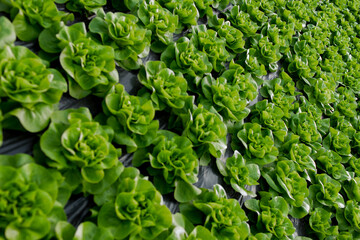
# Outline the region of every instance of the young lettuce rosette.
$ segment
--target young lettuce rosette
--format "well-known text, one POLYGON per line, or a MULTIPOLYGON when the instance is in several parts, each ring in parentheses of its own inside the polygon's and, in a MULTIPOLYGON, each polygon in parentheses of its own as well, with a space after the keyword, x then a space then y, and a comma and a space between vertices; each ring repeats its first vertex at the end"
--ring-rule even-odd
POLYGON ((107 2, 107 0, 55 0, 56 3, 61 4, 66 4, 66 7, 69 11, 74 12, 79 12, 81 13, 85 11, 88 15, 88 13, 93 13, 97 12, 97 10, 101 9, 107 2))
POLYGON ((48 29, 61 22, 65 22, 70 21, 74 19, 73 15, 62 11, 58 11, 57 7, 53 0, 10 0, 6 1, 2 1, 4 5, 8 5, 8 12, 11 13, 12 21, 15 28, 16 36, 22 41, 33 41, 37 39, 39 35, 44 29, 48 29))
POLYGON ((309 199, 311 203, 312 207, 324 207, 328 209, 332 207, 344 208, 345 206, 344 199, 340 192, 341 188, 341 183, 324 173, 324 174, 316 174, 316 180, 309 188, 309 199))
POLYGON ((197 22, 199 18, 199 12, 197 8, 196 7, 194 0, 171 0, 169 1, 165 1, 164 5, 168 10, 172 11, 174 15, 179 17, 179 24, 178 29, 182 30, 186 27, 190 25, 197 25, 197 22))
POLYGON ((173 42, 173 33, 175 33, 178 28, 178 24, 179 20, 178 16, 173 14, 168 10, 160 5, 157 1, 153 0, 143 0, 139 5, 137 12, 137 17, 141 20, 145 27, 147 29, 151 30, 152 34, 152 41, 151 50, 157 53, 161 53, 167 46, 173 42))
POLYGON ((248 218, 238 202, 234 199, 227 199, 226 192, 220 185, 216 184, 213 191, 204 188, 199 196, 189 203, 184 203, 180 204, 180 212, 194 224, 198 224, 202 225, 210 231, 216 238, 229 240, 231 239, 242 240, 247 238, 250 234, 250 228, 247 222, 248 218))
POLYGON ((49 123, 50 117, 61 97, 63 93, 67 91, 67 85, 65 80, 61 74, 55 69, 48 68, 48 63, 40 58, 28 49, 21 46, 5 46, 0 52, 0 96, 8 100, 0 102, 0 107, 2 114, 2 124, 4 129, 15 129, 20 130, 24 129, 31 132, 38 132, 44 129, 49 123))
POLYGON ((139 68, 142 64, 141 58, 148 56, 150 50, 151 36, 151 32, 139 24, 139 20, 136 16, 119 12, 115 13, 109 12, 105 13, 102 9, 97 12, 97 16, 90 22, 89 26, 90 32, 100 35, 102 43, 106 45, 111 46, 114 50, 115 59, 121 67, 127 70, 134 70, 139 68))
POLYGON ((149 146, 156 136, 159 125, 159 121, 153 120, 155 116, 155 109, 152 103, 148 98, 130 95, 126 92, 122 84, 116 84, 102 102, 104 114, 99 117, 103 122, 112 127, 115 132, 113 141, 118 144, 125 145, 128 153, 135 152, 137 148, 141 148, 149 146))
POLYGON ((348 135, 345 134, 345 133, 331 127, 328 135, 324 138, 323 143, 324 148, 333 150, 341 156, 347 158, 351 157, 351 140, 348 135))
POLYGON ((0 214, 1 218, 0 223, 0 238, 12 240, 33 239, 50 239, 55 236, 54 228, 60 229, 68 227, 70 224, 66 222, 67 219, 62 205, 57 200, 59 191, 58 190, 59 184, 58 179, 59 173, 55 171, 47 169, 35 163, 31 156, 23 154, 17 154, 12 156, 8 155, 0 155, 0 214))
POLYGON ((274 162, 279 154, 279 150, 275 145, 272 131, 268 129, 264 129, 262 126, 257 123, 244 123, 241 127, 236 136, 237 137, 232 144, 232 148, 240 151, 243 155, 248 163, 253 163, 257 164, 261 166, 274 162))
POLYGON ((178 135, 172 132, 165 130, 159 130, 156 138, 149 147, 137 150, 133 157, 132 163, 134 167, 138 167, 149 161, 150 165, 146 168, 150 175, 155 176, 153 181, 156 188, 163 194, 175 192, 175 199, 180 202, 185 202, 191 200, 193 195, 200 191, 195 187, 191 185, 198 181, 197 175, 199 170, 199 161, 195 152, 192 147, 192 142, 187 137, 178 135))
POLYGON ((328 237, 335 237, 339 234, 338 230, 338 226, 332 226, 332 220, 333 214, 325 209, 320 207, 319 207, 317 208, 316 208, 310 213, 309 224, 315 236, 319 239, 325 239, 328 237))
POLYGON ((287 127, 285 123, 282 119, 284 115, 283 111, 273 103, 266 101, 268 100, 262 100, 264 101, 257 102, 253 107, 251 113, 251 122, 260 124, 265 128, 272 130, 274 136, 282 142, 284 141, 285 137, 287 134, 287 127))
POLYGON ((204 106, 200 104, 195 110, 190 110, 188 114, 181 114, 180 117, 182 121, 183 131, 182 135, 188 137, 192 142, 195 150, 200 160, 200 165, 207 165, 211 160, 211 155, 217 158, 224 154, 227 147, 226 142, 227 128, 220 115, 213 109, 207 110, 204 106))
POLYGON ((238 29, 243 33, 244 37, 249 37, 255 35, 259 27, 256 22, 252 21, 250 17, 249 13, 243 11, 239 5, 235 5, 227 15, 228 19, 234 27, 238 29))
POLYGON ((198 102, 208 108, 214 107, 218 113, 222 116, 225 122, 239 122, 246 118, 250 112, 250 109, 246 108, 247 104, 246 99, 241 97, 241 90, 239 85, 228 83, 226 78, 222 77, 215 80, 215 79, 210 76, 206 76, 201 80, 202 95, 198 98, 198 102))
POLYGON ((81 36, 75 40, 66 44, 60 55, 60 62, 62 67, 68 75, 69 85, 69 92, 71 96, 77 99, 83 98, 90 94, 93 94, 97 96, 104 97, 112 86, 118 82, 119 78, 118 73, 115 67, 115 60, 114 49, 111 47, 102 45, 87 37, 81 36))
POLYGON ((89 109, 85 108, 70 109, 54 112, 51 118, 52 121, 49 127, 43 134, 40 139, 40 148, 47 158, 43 160, 49 167, 58 169, 63 175, 66 181, 74 192, 81 191, 93 194, 100 193, 112 184, 118 177, 123 167, 121 163, 117 160, 122 151, 116 149, 111 143, 114 133, 113 129, 107 126, 103 126, 93 120, 89 109))
POLYGON ((150 97, 153 103, 156 110, 170 110, 177 112, 177 111, 186 110, 187 105, 193 105, 193 97, 187 94, 188 85, 186 79, 180 74, 175 74, 171 69, 167 68, 165 63, 160 61, 148 61, 140 70, 138 76, 139 81, 149 90, 152 92, 150 97))
POLYGON ((258 185, 258 181, 260 177, 260 170, 258 164, 247 164, 245 160, 239 152, 236 149, 232 157, 227 158, 225 164, 221 159, 217 159, 217 166, 220 173, 224 176, 224 180, 226 184, 230 184, 235 191, 240 193, 243 196, 248 196, 255 197, 256 195, 255 193, 246 189, 246 185, 249 186, 258 185))
POLYGON ((140 176, 139 170, 135 168, 125 168, 116 182, 103 194, 95 196, 95 203, 101 207, 98 214, 97 219, 98 226, 109 231, 114 239, 146 239, 150 240, 161 239, 165 236, 172 223, 172 215, 169 209, 163 204, 161 195, 156 189, 151 182, 145 178, 140 176))
POLYGON ((225 49, 225 40, 217 36, 217 32, 211 29, 207 29, 206 25, 198 25, 192 27, 192 32, 190 40, 199 50, 205 53, 208 57, 213 67, 216 72, 221 72, 225 68, 224 63, 230 60, 230 56, 229 52, 225 49))
POLYGON ((359 205, 356 201, 350 200, 348 200, 344 209, 337 209, 336 214, 336 220, 338 221, 339 225, 339 230, 349 232, 353 239, 359 238, 360 236, 360 223, 359 219, 360 215, 360 209, 359 205))
POLYGON ((289 213, 292 217, 297 218, 302 218, 308 214, 310 209, 310 203, 307 197, 309 195, 309 191, 307 187, 307 183, 306 179, 301 177, 296 170, 296 167, 294 162, 287 160, 277 162, 275 167, 270 167, 262 169, 262 175, 265 179, 271 188, 278 193, 290 204, 290 208, 289 213))
POLYGON ((170 44, 162 54, 161 57, 161 61, 165 62, 166 65, 176 73, 182 73, 187 80, 195 80, 195 82, 201 79, 206 73, 210 73, 212 71, 213 67, 206 54, 206 53, 199 51, 189 39, 185 37, 183 37, 179 39, 178 38, 177 42, 170 44))
POLYGON ((272 196, 271 193, 265 192, 260 192, 261 200, 250 199, 245 202, 245 207, 257 214, 257 218, 253 220, 257 224, 254 224, 254 231, 259 232, 267 231, 263 233, 271 233, 275 237, 279 239, 285 239, 292 235, 296 230, 292 223, 288 217, 289 212, 289 208, 288 204, 284 198, 280 196, 272 196))

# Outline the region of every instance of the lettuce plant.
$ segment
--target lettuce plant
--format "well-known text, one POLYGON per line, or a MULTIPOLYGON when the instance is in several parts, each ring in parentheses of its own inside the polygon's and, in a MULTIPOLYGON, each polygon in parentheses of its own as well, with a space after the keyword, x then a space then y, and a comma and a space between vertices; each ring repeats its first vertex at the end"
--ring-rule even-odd
POLYGON ((231 23, 222 18, 218 18, 215 14, 213 17, 209 18, 208 26, 215 29, 217 32, 219 37, 224 39, 226 40, 225 45, 228 51, 234 53, 239 53, 243 51, 244 51, 245 40, 243 38, 243 33, 239 30, 231 25, 231 23))
POLYGON ((269 81, 265 81, 263 86, 260 90, 260 94, 265 98, 270 99, 272 103, 281 108, 286 118, 290 118, 291 116, 290 112, 294 109, 295 105, 293 103, 296 99, 295 95, 299 92, 295 92, 295 88, 294 83, 290 77, 284 72, 280 72, 280 78, 275 78, 269 81))
POLYGON ((336 219, 338 223, 339 230, 342 231, 346 232, 350 235, 348 239, 355 239, 359 237, 360 235, 360 227, 359 222, 360 210, 359 206, 357 202, 352 200, 348 200, 346 203, 346 207, 343 209, 337 209, 336 212, 336 219))
POLYGON ((196 49, 193 43, 186 37, 183 37, 179 39, 178 38, 177 42, 170 44, 166 49, 161 55, 161 61, 165 62, 166 65, 176 73, 183 73, 185 78, 190 80, 195 79, 201 79, 205 73, 209 73, 212 71, 213 67, 211 63, 208 58, 207 54, 196 49))
POLYGON ((285 199, 280 196, 272 197, 270 193, 266 192, 260 192, 261 198, 260 200, 250 199, 245 202, 245 207, 257 214, 256 224, 255 226, 256 230, 261 232, 265 230, 267 233, 271 233, 275 237, 280 239, 285 238, 292 235, 296 231, 292 223, 288 217, 289 209, 288 204, 285 199))
POLYGON ((239 54, 236 63, 239 64, 244 67, 246 71, 251 73, 257 76, 260 76, 267 75, 267 72, 265 66, 261 60, 261 57, 256 49, 252 48, 250 48, 245 51, 239 54))
POLYGON ((252 122, 260 124, 265 128, 272 130, 274 136, 278 138, 279 140, 283 142, 287 133, 287 127, 285 123, 282 119, 284 115, 283 111, 273 103, 270 103, 266 100, 262 100, 264 101, 257 102, 253 107, 251 115, 252 122))
POLYGON ((55 112, 51 118, 52 121, 49 127, 43 134, 40 139, 40 146, 47 159, 45 159, 46 163, 49 167, 55 168, 62 172, 71 188, 75 191, 79 190, 93 194, 102 192, 107 187, 117 179, 123 166, 118 160, 120 153, 111 143, 114 133, 112 129, 101 125, 97 122, 93 121, 90 111, 86 108, 80 108, 78 109, 69 109, 55 112))
POLYGON ((195 199, 192 202, 180 204, 180 212, 188 218, 193 224, 200 224, 209 230, 216 238, 229 240, 232 239, 246 239, 250 232, 249 226, 246 222, 248 219, 244 211, 235 199, 227 199, 225 190, 219 185, 215 185, 213 191, 206 189, 202 189, 202 193, 195 199))
MULTIPOLYGON (((117 70, 115 69, 114 50, 112 47, 99 44, 87 37, 81 37, 71 42, 69 42, 62 51, 60 55, 60 61, 61 65, 68 75, 69 83, 69 91, 71 96, 77 99, 81 99, 90 94, 93 94, 99 96, 105 96, 107 92, 119 79, 117 70)), ((72 28, 72 32, 76 33, 72 28)))
POLYGON ((219 114, 223 117, 224 121, 237 121, 237 122, 241 121, 249 115, 250 111, 247 107, 246 109, 247 103, 246 99, 241 97, 241 91, 239 85, 235 84, 228 83, 226 78, 222 77, 215 80, 215 79, 209 76, 206 76, 202 79, 201 84, 203 96, 200 96, 198 102, 207 107, 207 108, 214 107, 219 114))
POLYGON ((308 144, 315 145, 319 145, 322 141, 322 137, 318 130, 317 125, 314 119, 312 118, 311 117, 309 113, 305 112, 301 112, 296 114, 292 115, 289 123, 290 128, 295 134, 299 135, 301 141, 308 144))
POLYGON ((61 74, 55 69, 48 68, 48 63, 40 58, 28 49, 21 46, 5 46, 0 52, 0 95, 5 101, 1 101, 0 106, 2 113, 2 122, 3 128, 16 129, 24 129, 31 132, 38 132, 44 129, 49 123, 50 117, 61 97, 63 93, 67 91, 67 85, 65 80, 61 74))
POLYGON ((345 206, 343 196, 339 193, 341 189, 341 185, 340 182, 336 181, 326 174, 316 174, 316 181, 309 188, 309 199, 312 203, 312 207, 328 207, 328 208, 336 206, 340 208, 344 208, 345 206))
POLYGON ((12 21, 14 25, 16 34, 19 39, 23 41, 33 41, 37 39, 42 30, 50 28, 63 20, 65 22, 73 20, 73 15, 62 11, 58 11, 58 10, 53 0, 10 0, 8 1, 4 1, 4 4, 8 3, 10 5, 9 10, 12 14, 12 21))
POLYGON ((114 239, 110 232, 106 229, 99 227, 94 223, 89 221, 85 221, 80 224, 76 230, 72 225, 67 229, 60 231, 56 228, 56 235, 57 239, 62 240, 70 239, 83 240, 94 240, 99 239, 108 240, 112 240, 114 239))
POLYGON ((7 155, 1 155, 0 160, 0 203, 1 201, 0 211, 1 218, 0 225, 0 238, 12 240, 29 239, 45 239, 54 237, 54 227, 61 228, 61 226, 56 226, 59 221, 66 221, 66 216, 62 205, 57 201, 59 184, 57 177, 58 174, 35 163, 31 156, 23 154, 17 154, 13 156, 7 155))
POLYGON ((200 18, 204 17, 205 15, 209 16, 213 16, 213 10, 211 6, 214 2, 214 0, 194 0, 194 2, 199 12, 200 18))
POLYGON ((171 232, 169 235, 166 239, 167 240, 216 240, 216 237, 206 228, 200 225, 194 226, 185 216, 180 213, 177 213, 173 215, 173 224, 171 232))
POLYGON ((244 37, 249 37, 255 35, 259 28, 259 27, 256 22, 252 21, 249 13, 243 11, 239 5, 235 5, 228 14, 228 19, 234 27, 240 30, 244 35, 244 37))
POLYGON ((313 174, 314 175, 317 171, 317 166, 312 156, 311 155, 314 150, 310 147, 302 143, 294 143, 289 146, 288 151, 289 159, 291 160, 295 163, 296 169, 298 172, 303 173, 305 177, 308 181, 312 181, 313 174))
POLYGON ((227 128, 218 113, 207 110, 204 106, 200 104, 197 108, 185 115, 186 114, 181 115, 183 128, 184 129, 182 135, 187 136, 192 142, 194 146, 196 152, 198 156, 201 160, 201 164, 207 165, 211 159, 209 155, 219 158, 224 153, 227 147, 226 142, 227 128))
POLYGON ((162 194, 166 194, 175 191, 175 197, 179 202, 188 201, 185 196, 188 190, 195 189, 192 184, 198 181, 197 175, 199 170, 199 161, 195 152, 192 147, 192 142, 187 137, 181 136, 166 130, 160 130, 156 139, 155 138, 150 147, 137 150, 134 155, 132 162, 134 167, 138 167, 149 161, 150 165, 147 169, 150 175, 154 176, 154 185, 162 194))
POLYGON ((334 151, 325 149, 326 148, 319 148, 314 156, 314 158, 317 163, 317 168, 322 170, 326 172, 334 178, 334 179, 339 181, 350 180, 351 178, 350 174, 346 171, 344 166, 341 162, 343 161, 342 157, 334 151))
POLYGON ((246 99, 248 103, 249 102, 253 100, 257 97, 258 93, 258 86, 262 83, 256 79, 254 79, 250 73, 244 73, 242 68, 238 66, 231 67, 231 63, 230 65, 230 69, 227 70, 223 72, 219 79, 220 82, 225 82, 225 81, 229 84, 235 86, 239 89, 239 94, 241 99, 246 99), (225 78, 225 80, 224 80, 220 78, 225 78))
POLYGON ((107 1, 105 0, 55 0, 55 2, 61 4, 65 4, 66 2, 66 7, 69 11, 74 12, 81 12, 85 11, 88 13, 94 13, 98 10, 105 5, 106 5, 107 1))
POLYGON ((217 32, 211 29, 207 29, 206 25, 199 25, 197 26, 193 26, 192 29, 191 41, 195 44, 198 49, 203 52, 207 55, 213 67, 216 72, 220 72, 224 67, 224 62, 230 59, 230 55, 225 47, 225 40, 217 36, 217 32))
POLYGON ((138 76, 139 81, 149 90, 151 91, 151 99, 153 103, 155 108, 159 110, 170 109, 175 110, 175 111, 184 109, 186 107, 186 103, 192 104, 193 98, 187 94, 187 90, 188 86, 186 79, 180 74, 175 74, 171 69, 167 68, 165 63, 160 61, 148 61, 140 70, 138 76))
POLYGON ((159 235, 165 231, 171 226, 172 220, 172 216, 170 211, 166 206, 162 204, 162 196, 156 189, 151 182, 140 176, 139 171, 135 168, 125 168, 118 180, 108 191, 95 197, 95 202, 101 207, 97 219, 98 226, 109 231, 114 239, 158 239, 159 235))
POLYGON ((239 150, 243 155, 248 163, 255 163, 259 165, 263 165, 274 162, 279 154, 279 150, 274 144, 274 138, 271 130, 265 129, 257 123, 244 123, 241 127, 237 134, 238 141, 233 143, 232 144, 233 149, 239 150))
POLYGON ((340 155, 346 157, 350 157, 351 155, 351 147, 350 145, 351 139, 344 133, 331 127, 330 126, 329 134, 324 138, 323 143, 324 148, 333 150, 340 155))
POLYGON ((299 175, 296 169, 295 163, 287 160, 277 162, 275 167, 265 168, 262 171, 262 175, 266 180, 270 187, 282 196, 291 206, 289 214, 296 218, 301 218, 309 213, 310 206, 307 197, 309 193, 306 180, 299 175))
POLYGON ((260 170, 258 164, 247 164, 245 160, 238 151, 235 150, 234 155, 226 159, 225 163, 218 159, 217 160, 217 166, 220 172, 224 176, 224 180, 226 184, 230 184, 235 191, 240 193, 243 196, 251 196, 255 198, 256 194, 246 189, 246 185, 250 186, 260 184, 256 181, 258 181, 260 177, 260 170))
POLYGON ((178 28, 178 24, 179 20, 178 16, 173 14, 168 10, 162 7, 157 1, 151 0, 145 0, 140 3, 137 11, 137 15, 146 28, 152 31, 152 45, 151 47, 153 51, 159 53, 163 52, 164 48, 168 45, 173 42, 173 34, 178 28))
POLYGON ((183 0, 185 1, 179 0, 170 0, 172 1, 167 1, 164 5, 166 8, 173 12, 173 14, 179 18, 179 24, 178 28, 183 30, 186 26, 191 25, 197 25, 197 22, 199 18, 199 12, 197 8, 196 7, 194 0, 183 0))
POLYGON ((338 234, 338 226, 332 226, 331 223, 332 213, 323 208, 319 207, 317 208, 316 208, 310 213, 309 224, 311 228, 319 239, 324 239, 329 236, 337 236, 338 234))
POLYGON ((119 12, 115 13, 109 12, 105 13, 103 10, 99 10, 96 17, 90 22, 89 27, 90 31, 100 35, 103 44, 111 46, 114 50, 115 59, 121 67, 127 70, 131 70, 138 69, 142 64, 141 58, 145 57, 149 54, 151 41, 151 31, 145 28, 139 24, 139 20, 136 16, 119 12))
POLYGON ((115 132, 114 140, 117 144, 126 145, 128 153, 136 151, 138 147, 142 148, 143 147, 149 146, 156 136, 157 131, 159 127, 159 123, 157 120, 153 120, 155 115, 155 110, 151 101, 144 97, 129 95, 125 90, 123 84, 116 84, 114 87, 105 98, 103 102, 104 120, 108 125, 112 127, 115 132))
POLYGON ((280 52, 280 45, 272 43, 267 36, 265 37, 261 35, 257 35, 256 37, 252 38, 253 46, 252 46, 256 51, 257 55, 259 56, 258 58, 263 65, 267 67, 271 72, 275 72, 277 70, 278 66, 277 67, 277 62, 281 59, 282 55, 280 52))

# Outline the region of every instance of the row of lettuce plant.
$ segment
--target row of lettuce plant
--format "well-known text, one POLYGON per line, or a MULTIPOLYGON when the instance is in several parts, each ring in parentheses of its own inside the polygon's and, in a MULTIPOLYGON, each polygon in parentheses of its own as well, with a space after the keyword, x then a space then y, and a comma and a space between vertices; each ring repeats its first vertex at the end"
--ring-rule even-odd
POLYGON ((324 239, 355 239, 360 237, 359 175, 360 163, 358 152, 360 139, 357 99, 359 71, 359 1, 302 0, 296 1, 265 1, 135 0, 117 1, 45 0, 41 1, 5 0, 0 3, 0 11, 10 18, 0 17, 0 64, 1 128, 41 133, 39 143, 34 148, 34 159, 28 155, 0 156, 0 193, 1 237, 8 239, 299 239, 307 237, 296 237, 296 230, 290 219, 299 219, 309 227, 308 237, 324 239), (234 199, 228 199, 224 188, 216 184, 213 190, 199 188, 194 185, 198 180, 199 167, 207 165, 214 160, 224 181, 242 196, 251 198, 242 206, 234 199), (66 221, 64 206, 72 195, 81 193, 93 200, 92 215, 76 229, 66 221), (77 100, 92 94, 102 99, 102 112, 94 117, 88 108, 58 110, 58 102, 66 91, 77 100), (116 66, 138 73, 138 80, 144 87, 135 95, 130 95, 120 83, 116 66), (180 213, 172 214, 163 202, 161 194, 171 194, 180 205, 180 213), (25 47, 14 45, 16 38, 22 41, 35 41, 41 49, 37 55, 25 47), (126 168, 118 160, 122 150, 133 154, 132 167, 126 168), (168 130, 161 130, 155 116, 159 113, 169 116, 168 130), (159 55, 159 61, 142 62, 151 51, 159 55), (223 158, 228 145, 227 136, 231 136, 232 157, 223 158), (58 10, 56 4, 63 4, 70 13, 58 10), (279 76, 266 81, 263 76, 274 73, 279 76), (78 15, 85 21, 69 24, 78 15), (118 12, 105 11, 107 4, 118 12), (248 190, 253 185, 259 185, 256 192, 248 190), (174 42, 174 34, 182 35, 174 42), (197 24, 206 18, 207 24, 197 24), (136 166, 144 170, 142 176, 136 166))

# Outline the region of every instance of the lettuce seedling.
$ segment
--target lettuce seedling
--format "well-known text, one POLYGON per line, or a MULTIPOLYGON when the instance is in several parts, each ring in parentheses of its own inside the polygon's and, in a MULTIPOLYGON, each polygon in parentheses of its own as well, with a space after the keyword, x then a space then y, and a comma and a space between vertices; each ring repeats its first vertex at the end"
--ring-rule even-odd
POLYGON ((134 70, 139 68, 142 64, 141 58, 148 56, 150 50, 151 38, 151 31, 140 25, 139 20, 136 16, 119 12, 115 13, 109 12, 105 13, 102 9, 97 12, 97 16, 90 22, 89 27, 90 31, 100 35, 102 43, 105 45, 111 46, 114 50, 115 59, 121 67, 127 70, 134 70))
POLYGON ((103 126, 93 120, 89 109, 85 108, 69 109, 55 112, 51 117, 52 121, 49 127, 40 138, 40 146, 47 158, 45 161, 48 166, 60 170, 65 177, 67 182, 74 191, 81 191, 93 194, 102 192, 116 180, 123 168, 122 164, 118 160, 120 153, 111 143, 114 133, 113 129, 107 126, 103 126))

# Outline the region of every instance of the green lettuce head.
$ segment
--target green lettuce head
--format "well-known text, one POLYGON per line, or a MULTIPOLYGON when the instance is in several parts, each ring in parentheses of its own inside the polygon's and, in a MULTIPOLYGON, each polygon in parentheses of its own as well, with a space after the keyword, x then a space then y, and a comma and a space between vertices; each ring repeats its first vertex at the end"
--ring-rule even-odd
POLYGON ((173 34, 177 29, 179 20, 178 16, 173 14, 168 10, 162 7, 157 1, 151 0, 145 0, 141 2, 137 11, 137 15, 144 25, 146 29, 151 30, 152 34, 152 50, 160 54, 166 47, 168 45, 173 42, 173 34))
POLYGON ((331 223, 332 213, 323 208, 319 207, 317 208, 316 208, 310 213, 309 224, 311 228, 319 239, 323 239, 327 237, 328 236, 334 236, 338 235, 338 226, 332 226, 331 223))
MULTIPOLYGON (((154 184, 159 191, 163 194, 165 194, 175 191, 176 193, 186 190, 184 189, 178 189, 184 186, 191 188, 191 185, 198 181, 197 175, 199 170, 199 161, 195 152, 192 147, 192 142, 187 137, 178 135, 169 131, 164 130, 160 130, 157 137, 153 142, 151 146, 143 149, 139 149, 134 155, 132 163, 136 168, 149 161, 150 165, 147 169, 150 175, 154 176, 154 184)), ((177 199, 177 194, 175 196, 177 199)))
POLYGON ((65 80, 61 74, 55 69, 48 68, 48 63, 41 59, 27 48, 19 46, 6 46, 0 53, 0 96, 8 101, 1 101, 0 106, 3 116, 3 128, 18 129, 24 129, 31 132, 38 132, 44 129, 48 124, 52 113, 55 109, 56 104, 60 101, 62 94, 67 91, 67 85, 65 80))
POLYGON ((145 57, 150 53, 151 31, 146 29, 138 23, 139 19, 135 16, 130 14, 126 14, 119 12, 115 13, 109 12, 106 13, 102 10, 97 12, 97 16, 90 22, 89 27, 91 32, 99 34, 103 44, 111 46, 114 50, 115 59, 121 67, 127 70, 134 70, 139 68, 142 64, 141 58, 145 57))
POLYGON ((224 163, 219 159, 217 159, 217 165, 220 172, 224 177, 225 184, 230 184, 234 190, 244 196, 250 196, 254 197, 257 195, 251 191, 247 190, 245 185, 251 186, 254 185, 258 185, 258 181, 260 177, 260 170, 258 164, 247 164, 245 160, 237 150, 235 150, 234 155, 226 159, 226 163, 224 163))
POLYGON ((23 154, 17 154, 12 156, 0 155, 0 213, 1 217, 0 224, 0 238, 12 240, 31 239, 44 239, 54 237, 54 228, 58 221, 66 221, 66 216, 62 205, 56 201, 58 196, 58 183, 57 179, 58 173, 54 171, 45 168, 35 163, 31 156, 23 154))
POLYGON ((186 79, 180 74, 175 74, 171 69, 167 68, 165 63, 160 61, 149 61, 140 70, 138 77, 139 81, 148 89, 152 92, 150 97, 153 103, 155 108, 159 110, 170 109, 177 111, 186 108, 186 103, 192 104, 193 98, 187 94, 188 85, 186 79))
POLYGON ((248 224, 246 223, 248 219, 244 211, 235 199, 227 199, 225 190, 219 185, 215 185, 213 191, 206 189, 202 189, 202 193, 195 199, 192 202, 180 204, 180 212, 188 218, 193 224, 200 224, 209 230, 213 235, 219 239, 224 239, 228 240, 233 239, 238 239, 242 240, 247 238, 250 234, 250 229, 248 224))
POLYGON ((250 163, 255 163, 259 165, 264 165, 275 161, 280 152, 276 146, 275 148, 273 135, 271 130, 267 129, 263 129, 262 126, 257 123, 244 123, 237 134, 238 141, 231 144, 233 148, 242 151, 246 160, 250 163))
POLYGON ((206 73, 210 73, 212 71, 213 67, 206 54, 196 49, 192 42, 186 37, 182 37, 176 42, 168 46, 161 56, 161 60, 170 68, 176 73, 182 73, 187 80, 197 79, 201 79, 206 73))
POLYGON ((97 220, 99 227, 106 229, 111 232, 114 239, 157 239, 161 233, 168 230, 172 222, 172 216, 170 211, 166 206, 162 204, 162 196, 156 189, 151 182, 140 176, 139 171, 135 168, 126 168, 120 176, 118 181, 113 185, 109 191, 95 199, 96 204, 102 203, 97 220), (107 197, 107 201, 100 201, 107 197))
POLYGON ((55 112, 52 116, 52 122, 49 127, 40 138, 40 147, 48 159, 45 159, 47 165, 60 170, 73 190, 80 190, 94 194, 102 191, 116 180, 122 169, 122 165, 118 160, 120 153, 111 143, 114 133, 112 129, 106 126, 102 126, 97 122, 93 121, 90 111, 86 108, 81 108, 77 109, 71 109, 55 112))
POLYGON ((227 127, 223 122, 221 117, 216 113, 214 113, 208 110, 201 105, 199 105, 196 109, 192 111, 187 115, 182 116, 183 124, 184 128, 183 135, 188 137, 191 140, 198 155, 201 159, 203 164, 207 165, 210 160, 209 154, 215 157, 220 157, 225 151, 227 147, 226 144, 227 127))
POLYGON ((69 83, 69 91, 71 96, 77 99, 81 99, 90 94, 93 94, 97 96, 104 97, 111 87, 118 82, 119 78, 117 70, 115 68, 114 51, 112 47, 99 44, 89 38, 81 37, 79 39, 69 42, 60 54, 60 61, 61 65, 68 75, 69 83))
POLYGON ((141 148, 149 146, 156 136, 157 131, 159 127, 159 123, 157 120, 153 120, 155 116, 155 109, 152 103, 152 101, 144 97, 129 95, 125 90, 123 84, 117 84, 105 98, 103 102, 103 110, 105 114, 105 122, 115 130, 114 142, 127 146, 127 152, 134 152, 138 147, 141 148))
POLYGON ((55 0, 55 2, 61 4, 65 4, 66 2, 66 7, 69 11, 74 12, 80 12, 86 11, 90 13, 94 13, 98 11, 97 10, 101 9, 102 6, 106 5, 107 1, 105 0, 55 0))

